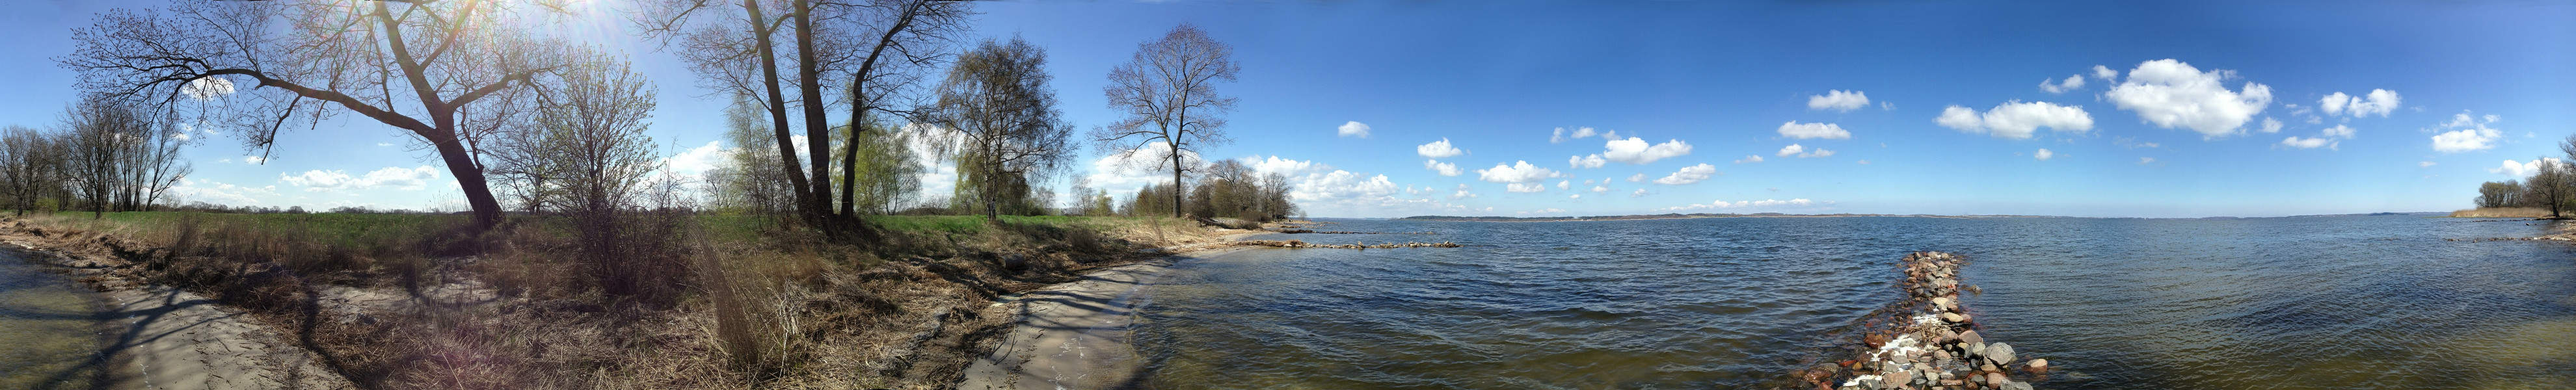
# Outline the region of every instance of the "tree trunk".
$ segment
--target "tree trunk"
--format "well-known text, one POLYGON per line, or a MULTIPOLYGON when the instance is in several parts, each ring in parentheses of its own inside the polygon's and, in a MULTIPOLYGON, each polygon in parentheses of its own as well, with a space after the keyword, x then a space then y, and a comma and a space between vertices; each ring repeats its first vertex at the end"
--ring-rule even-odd
POLYGON ((1183 167, 1177 143, 1167 143, 1171 146, 1170 153, 1173 167, 1172 204, 1172 216, 1177 218, 1182 216, 1183 187, 1182 182, 1183 167))
MULTIPOLYGON (((748 13, 755 37, 756 47, 768 99, 767 106, 770 113, 784 171, 790 182, 803 217, 810 223, 821 222, 813 218, 820 214, 822 205, 814 199, 809 185, 804 176, 797 173, 803 171, 798 162, 786 116, 782 91, 777 84, 778 72, 771 37, 772 32, 768 27, 756 0, 744 0, 743 5, 748 13)), ((809 139, 809 143, 829 141, 809 139)))
MULTIPOLYGON (((794 3, 795 13, 792 17, 797 41, 799 93, 808 137, 809 179, 814 198, 820 206, 811 212, 816 220, 829 220, 834 214, 830 207, 832 200, 829 176, 830 165, 829 152, 830 141, 823 97, 820 88, 820 73, 815 60, 811 17, 811 0, 798 0, 794 3)), ((824 224, 824 231, 829 232, 836 230, 829 224, 824 224)))
POLYGON ((461 143, 452 136, 432 138, 432 143, 453 177, 457 180, 472 210, 475 227, 479 230, 487 230, 497 225, 502 219, 502 211, 490 189, 484 174, 474 162, 461 143))

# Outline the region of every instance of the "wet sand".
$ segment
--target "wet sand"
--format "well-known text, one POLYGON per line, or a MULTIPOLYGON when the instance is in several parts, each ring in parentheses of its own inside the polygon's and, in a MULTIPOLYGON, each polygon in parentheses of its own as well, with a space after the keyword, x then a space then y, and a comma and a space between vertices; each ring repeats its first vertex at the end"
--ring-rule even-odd
POLYGON ((98 290, 108 303, 101 316, 110 318, 102 352, 81 364, 102 373, 93 388, 130 389, 344 389, 355 388, 341 376, 323 367, 315 355, 298 346, 280 328, 204 296, 164 286, 128 280, 110 272, 125 261, 101 256, 66 255, 50 251, 46 238, 11 232, 0 237, 11 246, 23 249, 28 261, 68 268, 67 273, 98 290))
POLYGON ((1250 248, 1231 243, 1239 238, 1259 233, 1231 234, 1224 241, 1180 246, 1167 251, 1175 255, 1148 261, 1103 269, 1085 275, 1083 279, 1026 293, 1006 303, 1016 323, 997 347, 972 363, 956 389, 1027 389, 1036 390, 1128 388, 1138 383, 1144 362, 1135 351, 1132 341, 1138 301, 1143 290, 1179 262, 1219 256, 1250 248))

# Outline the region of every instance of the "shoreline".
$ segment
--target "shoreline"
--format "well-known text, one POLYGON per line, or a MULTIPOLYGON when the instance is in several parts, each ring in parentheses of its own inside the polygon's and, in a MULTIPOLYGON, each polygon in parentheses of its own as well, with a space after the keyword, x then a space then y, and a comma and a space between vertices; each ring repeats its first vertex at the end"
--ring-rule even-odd
POLYGON ((1028 389, 1039 390, 1129 387, 1144 367, 1131 342, 1137 299, 1144 289, 1181 262, 1225 255, 1253 248, 1237 244, 1245 237, 1275 232, 1258 230, 1224 234, 1219 240, 1155 248, 1165 256, 1085 272, 1080 279, 1017 294, 1007 302, 995 302, 989 310, 1008 312, 1009 324, 990 349, 977 355, 952 389, 1028 389))
POLYGON ((0 243, 10 244, 28 256, 24 260, 59 272, 95 292, 103 332, 101 345, 88 363, 101 373, 92 388, 121 389, 347 389, 356 387, 339 374, 321 365, 321 357, 295 344, 279 326, 250 312, 195 293, 138 279, 128 261, 94 253, 81 253, 55 238, 13 224, 0 231, 0 243))

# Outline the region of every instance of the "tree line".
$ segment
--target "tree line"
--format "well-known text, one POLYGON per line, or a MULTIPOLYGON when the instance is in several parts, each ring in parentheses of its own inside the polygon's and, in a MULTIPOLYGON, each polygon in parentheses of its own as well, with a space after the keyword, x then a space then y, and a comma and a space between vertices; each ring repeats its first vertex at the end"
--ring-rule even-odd
MULTIPOLYGON (((147 114, 140 122, 228 130, 256 152, 275 148, 283 131, 317 127, 331 117, 352 115, 393 128, 435 153, 458 183, 477 227, 490 229, 511 212, 596 212, 640 205, 615 198, 680 183, 647 183, 654 164, 644 132, 655 99, 626 63, 554 28, 579 13, 564 1, 459 0, 427 2, 186 2, 158 10, 114 9, 98 16, 93 26, 75 31, 75 51, 55 61, 80 74, 79 88, 102 104, 147 114)), ((1047 186, 1076 154, 1074 126, 1061 118, 1043 50, 1017 37, 964 44, 974 3, 945 0, 649 0, 634 2, 625 22, 686 64, 712 96, 733 100, 724 134, 743 151, 702 183, 711 204, 775 214, 835 238, 863 228, 859 215, 903 212, 925 160, 955 162, 959 180, 942 209, 988 216, 1060 212, 1047 186)), ((1194 191, 1182 188, 1203 168, 1180 157, 1228 142, 1224 117, 1238 99, 1217 93, 1215 84, 1235 79, 1240 70, 1228 47, 1186 23, 1140 46, 1131 60, 1112 69, 1102 93, 1127 118, 1095 128, 1084 136, 1103 153, 1140 154, 1173 177, 1153 200, 1121 207, 1100 206, 1087 188, 1063 209, 1092 213, 1113 208, 1209 216, 1286 216, 1284 179, 1258 189, 1261 179, 1211 170, 1194 191), (1280 200, 1251 202, 1260 193, 1280 200)), ((185 170, 164 167, 116 180, 61 181, 92 204, 152 204, 185 170)))
POLYGON ((2566 160, 2535 157, 2531 164, 2535 167, 2529 177, 2523 179, 2488 182, 2481 183, 2477 195, 2472 200, 2475 206, 2481 208, 2521 207, 2547 208, 2552 218, 2561 218, 2563 212, 2576 205, 2576 167, 2571 167, 2568 162, 2576 160, 2576 135, 2559 142, 2559 147, 2566 160))
POLYGON ((0 195, 19 216, 31 211, 88 210, 95 216, 112 211, 130 211, 172 207, 175 202, 168 190, 193 171, 192 165, 181 157, 181 147, 194 141, 183 129, 143 108, 110 99, 87 98, 65 109, 57 125, 42 129, 14 125, 0 129, 0 195))

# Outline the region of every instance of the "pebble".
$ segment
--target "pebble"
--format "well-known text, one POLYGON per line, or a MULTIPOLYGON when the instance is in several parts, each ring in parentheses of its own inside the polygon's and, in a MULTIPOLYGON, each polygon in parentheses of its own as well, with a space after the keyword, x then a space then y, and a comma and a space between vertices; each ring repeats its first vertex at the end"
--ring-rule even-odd
POLYGON ((2028 367, 2035 370, 2045 370, 2048 365, 2048 361, 2045 359, 2032 359, 2027 364, 2028 367))
POLYGON ((1986 356, 1998 365, 2010 365, 2014 360, 2014 350, 2009 344, 1998 342, 1987 348, 1986 356))

